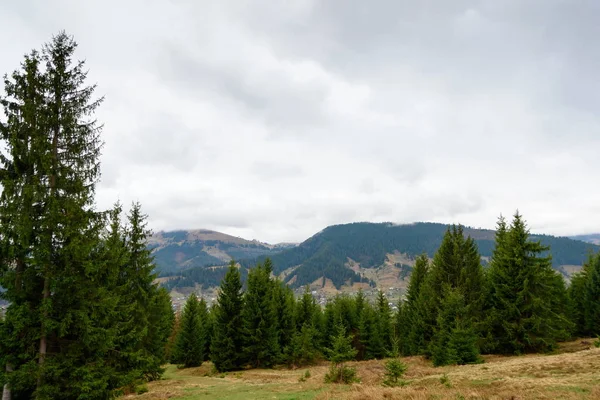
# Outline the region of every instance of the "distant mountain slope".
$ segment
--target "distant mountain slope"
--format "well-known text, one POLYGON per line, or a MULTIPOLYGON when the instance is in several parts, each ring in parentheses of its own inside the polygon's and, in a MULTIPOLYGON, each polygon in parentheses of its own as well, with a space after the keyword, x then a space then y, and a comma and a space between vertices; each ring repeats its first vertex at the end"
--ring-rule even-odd
MULTIPOLYGON (((295 286, 311 283, 321 278, 330 279, 336 287, 364 280, 369 274, 365 273, 365 269, 378 268, 390 262, 391 255, 400 254, 409 260, 424 252, 432 257, 440 244, 447 225, 435 223, 418 223, 407 225, 399 225, 388 223, 354 223, 341 225, 330 226, 299 245, 270 256, 273 261, 275 272, 279 273, 287 270, 285 281, 295 286)), ((572 271, 565 267, 581 265, 590 251, 598 251, 599 246, 566 238, 543 235, 533 235, 532 238, 550 246, 554 267, 567 276, 572 271)), ((470 228, 465 228, 465 233, 475 239, 484 261, 491 256, 494 244, 494 231, 470 228)), ((398 274, 401 274, 402 265, 398 263, 398 274)))
POLYGON ((589 234, 572 236, 569 238, 576 240, 578 240, 593 244, 600 245, 600 233, 596 233, 594 234, 589 234))
POLYGON ((163 276, 181 272, 186 269, 197 267, 219 266, 227 263, 232 259, 255 259, 261 255, 269 256, 295 245, 291 244, 273 245, 256 241, 252 241, 209 230, 181 230, 168 232, 158 232, 149 239, 148 246, 152 249, 159 274, 163 276))
MULTIPOLYGON (((170 275, 175 275, 166 285, 170 288, 194 287, 197 283, 205 287, 217 286, 225 273, 225 268, 207 268, 206 265, 224 265, 230 258, 220 258, 214 261, 208 257, 218 258, 216 248, 227 253, 227 257, 234 257, 242 266, 242 276, 251 267, 268 256, 272 259, 275 273, 293 287, 311 284, 340 288, 346 285, 372 286, 406 288, 415 257, 424 252, 431 258, 437 250, 448 225, 436 223, 418 223, 403 225, 387 223, 353 223, 330 226, 298 245, 283 249, 268 245, 227 236, 217 237, 198 236, 198 234, 173 232, 160 235, 164 245, 155 252, 159 267, 164 268, 164 259, 169 260, 167 267, 172 265, 170 275), (189 268, 182 272, 180 268, 189 268)), ((554 268, 567 277, 580 268, 590 252, 599 251, 599 246, 568 238, 545 235, 532 235, 533 239, 551 247, 554 268)), ((494 231, 466 227, 464 233, 474 238, 477 243, 484 265, 491 256, 494 245, 494 231)))

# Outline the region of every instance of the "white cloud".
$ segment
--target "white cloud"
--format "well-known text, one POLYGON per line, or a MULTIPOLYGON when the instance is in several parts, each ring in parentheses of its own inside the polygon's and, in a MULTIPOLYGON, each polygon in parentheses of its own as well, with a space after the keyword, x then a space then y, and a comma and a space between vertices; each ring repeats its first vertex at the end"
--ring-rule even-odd
POLYGON ((424 220, 493 227, 499 213, 510 214, 518 207, 535 230, 558 234, 584 233, 599 230, 600 216, 595 182, 600 171, 600 120, 596 112, 600 103, 600 52, 592 41, 600 33, 596 23, 600 13, 592 0, 580 2, 567 8, 559 1, 471 1, 415 3, 381 0, 370 3, 339 1, 257 1, 125 0, 119 1, 25 0, 0 4, 0 34, 8 38, 0 62, 0 72, 10 72, 18 66, 24 53, 39 46, 62 28, 73 34, 80 44, 79 55, 87 60, 91 82, 98 82, 98 93, 107 97, 97 116, 104 124, 103 180, 98 191, 99 207, 108 207, 115 201, 141 201, 154 229, 207 228, 265 241, 301 241, 329 224, 366 220, 404 222, 424 220))

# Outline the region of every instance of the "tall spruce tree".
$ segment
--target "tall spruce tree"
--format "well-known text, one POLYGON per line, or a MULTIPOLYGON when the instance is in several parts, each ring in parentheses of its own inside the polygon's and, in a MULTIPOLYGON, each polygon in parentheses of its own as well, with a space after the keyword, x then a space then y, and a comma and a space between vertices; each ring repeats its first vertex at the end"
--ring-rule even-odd
POLYGON ((205 339, 206 341, 203 317, 206 318, 206 303, 198 301, 196 295, 192 294, 187 299, 181 318, 181 327, 175 343, 175 350, 174 357, 176 362, 181 364, 187 368, 200 366, 204 360, 205 339))
POLYGON ((489 308, 491 336, 495 339, 495 352, 517 354, 525 352, 544 351, 553 348, 557 340, 567 337, 570 324, 565 315, 566 299, 564 283, 560 277, 552 268, 550 256, 543 255, 549 250, 538 242, 529 241, 529 232, 520 214, 517 211, 509 228, 501 218, 498 224, 495 247, 489 269, 490 299, 489 308))
POLYGON ((377 313, 378 331, 383 348, 384 353, 383 356, 387 355, 392 349, 392 320, 391 309, 387 298, 381 289, 379 290, 377 300, 377 313))
POLYGON ((444 292, 435 330, 430 347, 431 357, 434 365, 438 366, 452 364, 466 364, 480 362, 479 351, 477 345, 477 336, 473 328, 473 322, 467 311, 468 306, 465 302, 464 295, 456 288, 452 288, 446 283, 443 288, 444 292))
POLYGON ((485 290, 483 286, 485 281, 476 244, 473 239, 469 237, 465 238, 462 226, 452 226, 446 232, 439 248, 434 257, 432 265, 419 292, 419 298, 417 306, 418 312, 418 328, 421 334, 423 346, 418 351, 429 355, 430 343, 433 338, 434 333, 440 329, 438 318, 441 306, 444 302, 445 287, 458 290, 465 299, 469 299, 468 305, 465 309, 466 317, 470 319, 473 324, 478 324, 482 316, 482 310, 485 290))
POLYGON ((240 273, 233 259, 221 284, 216 306, 214 308, 213 330, 211 342, 211 360, 214 364, 216 369, 221 372, 234 370, 242 368, 243 337, 241 332, 242 316, 241 317, 243 303, 242 294, 242 286, 240 273))
POLYGON ((600 335, 600 252, 589 256, 581 271, 573 276, 568 291, 570 305, 569 310, 574 327, 574 331, 577 335, 584 336, 595 336, 600 335))
POLYGON ((273 292, 272 299, 274 303, 273 306, 275 310, 277 322, 278 344, 284 360, 289 356, 290 345, 296 331, 295 314, 295 309, 296 303, 293 292, 290 287, 278 280, 274 280, 273 283, 273 292))
POLYGON ((7 266, 1 278, 3 287, 7 289, 5 296, 12 308, 7 314, 8 341, 14 342, 5 358, 13 370, 6 376, 15 397, 76 399, 83 393, 92 393, 89 398, 100 398, 111 393, 110 378, 104 359, 113 346, 116 331, 109 322, 116 303, 105 286, 101 285, 106 275, 105 265, 98 264, 102 218, 94 209, 95 185, 99 177, 100 129, 92 115, 103 99, 93 99, 95 86, 85 86, 86 74, 83 62, 73 62, 73 55, 77 46, 73 39, 61 32, 39 53, 34 52, 25 59, 22 69, 5 80, 6 95, 1 100, 8 121, 1 127, 3 146, 6 150, 1 159, 3 193, 0 202, 3 265, 7 266))
POLYGON ((277 309, 273 297, 275 293, 274 284, 271 278, 272 267, 269 258, 263 264, 259 264, 248 272, 247 288, 242 309, 242 328, 244 344, 243 348, 245 360, 254 367, 270 367, 278 361, 280 355, 277 309))
POLYGON ((396 328, 401 340, 401 350, 404 355, 417 355, 424 345, 422 341, 422 331, 423 327, 419 312, 418 303, 421 290, 426 278, 429 268, 429 260, 425 253, 417 257, 410 279, 405 302, 400 305, 396 321, 396 328))

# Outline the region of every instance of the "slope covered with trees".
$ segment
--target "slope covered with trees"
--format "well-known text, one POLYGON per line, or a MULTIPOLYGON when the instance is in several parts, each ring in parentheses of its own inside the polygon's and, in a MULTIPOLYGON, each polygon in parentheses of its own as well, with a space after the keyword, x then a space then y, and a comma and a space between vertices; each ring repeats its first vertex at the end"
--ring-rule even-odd
POLYGON ((460 226, 447 227, 440 245, 431 259, 424 254, 418 257, 406 297, 400 301, 394 314, 384 293, 380 290, 376 299, 370 303, 361 291, 353 296, 342 294, 330 299, 323 307, 318 306, 308 290, 299 299, 294 299, 289 288, 272 276, 272 261, 268 259, 249 270, 247 290, 242 292, 241 275, 235 265, 230 265, 215 308, 211 357, 219 371, 237 370, 249 367, 270 367, 277 364, 286 364, 293 367, 311 364, 320 359, 330 359, 332 367, 325 379, 332 382, 349 382, 355 379, 352 370, 345 369, 343 363, 350 360, 379 359, 399 355, 423 355, 435 365, 483 363, 480 354, 516 354, 546 352, 555 348, 558 343, 579 333, 594 334, 598 329, 599 256, 593 256, 568 293, 560 273, 552 269, 546 248, 531 237, 522 217, 517 213, 510 224, 500 218, 489 268, 483 269, 476 241, 460 226), (582 312, 576 315, 569 313, 574 306, 582 312))
MULTIPOLYGON (((379 268, 385 261, 389 254, 402 253, 413 260, 423 253, 431 259, 441 244, 448 225, 433 223, 419 223, 404 225, 397 225, 389 223, 354 223, 350 224, 330 226, 298 245, 269 256, 273 263, 274 273, 279 274, 284 271, 290 271, 284 280, 295 288, 325 278, 331 280, 336 287, 355 282, 364 282, 373 285, 373 282, 348 267, 349 259, 359 263, 362 268, 379 268)), ((565 275, 568 275, 562 266, 581 266, 590 253, 598 251, 600 247, 592 244, 566 238, 547 235, 532 235, 533 239, 541 241, 542 245, 551 249, 542 253, 552 255, 551 265, 565 275)), ((215 285, 224 275, 225 269, 192 268, 175 274, 178 277, 168 282, 168 287, 193 287, 196 283, 206 287, 215 285)), ((485 267, 493 252, 495 236, 494 230, 475 229, 466 227, 463 232, 471 237, 477 246, 485 267)), ((264 261, 264 257, 238 260, 245 269, 250 268, 256 263, 264 261)))

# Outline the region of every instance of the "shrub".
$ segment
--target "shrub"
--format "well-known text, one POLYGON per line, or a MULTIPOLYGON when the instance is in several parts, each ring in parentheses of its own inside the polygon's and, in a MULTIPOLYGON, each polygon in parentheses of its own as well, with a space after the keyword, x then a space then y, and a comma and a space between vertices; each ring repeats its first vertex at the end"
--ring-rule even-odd
POLYGON ((440 379, 440 383, 447 387, 447 388, 451 388, 452 386, 452 385, 448 376, 446 375, 448 374, 444 374, 440 379))
POLYGON ((148 392, 149 390, 146 384, 141 384, 143 385, 139 385, 136 389, 136 394, 140 395, 141 394, 148 392))
POLYGON ((356 369, 352 367, 348 367, 344 365, 340 365, 332 364, 329 370, 325 376, 325 383, 339 383, 350 384, 356 382, 360 382, 360 380, 357 376, 356 369))
POLYGON ((395 386, 403 386, 407 383, 401 379, 407 369, 407 365, 398 359, 394 358, 389 360, 385 363, 385 367, 386 371, 383 383, 386 386, 394 387, 395 386))

